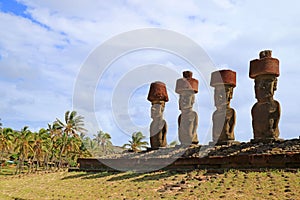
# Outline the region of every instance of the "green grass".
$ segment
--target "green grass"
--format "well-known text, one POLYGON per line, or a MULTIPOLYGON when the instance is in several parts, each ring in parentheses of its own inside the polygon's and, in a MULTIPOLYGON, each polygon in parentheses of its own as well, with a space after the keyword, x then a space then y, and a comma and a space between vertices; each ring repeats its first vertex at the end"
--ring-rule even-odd
POLYGON ((14 175, 16 170, 16 166, 14 165, 9 165, 7 166, 3 166, 1 171, 0 172, 0 177, 3 176, 5 176, 14 175))
POLYGON ((300 170, 296 173, 280 171, 256 172, 251 172, 247 173, 235 170, 219 174, 208 174, 204 171, 197 171, 177 173, 166 171, 141 174, 130 172, 122 173, 102 172, 104 173, 66 172, 28 174, 9 176, 0 176, 0 199, 85 199, 163 199, 263 199, 300 199, 300 170))

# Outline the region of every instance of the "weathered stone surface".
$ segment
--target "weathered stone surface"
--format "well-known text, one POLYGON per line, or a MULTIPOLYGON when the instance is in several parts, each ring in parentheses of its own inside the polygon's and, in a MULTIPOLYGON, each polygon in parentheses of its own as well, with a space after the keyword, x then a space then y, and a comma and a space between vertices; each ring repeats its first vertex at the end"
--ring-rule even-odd
POLYGON ((275 58, 272 58, 272 51, 270 50, 267 50, 260 52, 260 57, 259 59, 255 59, 251 61, 250 62, 250 66, 249 77, 251 78, 255 78, 260 75, 264 75, 269 74, 278 77, 280 73, 279 70, 279 60, 275 58))
POLYGON ((145 169, 151 169, 160 166, 165 166, 165 169, 177 170, 198 169, 215 169, 222 170, 231 168, 238 169, 250 169, 259 170, 262 168, 277 168, 281 169, 292 168, 300 168, 300 139, 291 139, 293 140, 277 141, 270 143, 241 143, 238 145, 232 145, 212 146, 202 145, 204 146, 194 145, 189 147, 180 146, 169 148, 165 148, 154 151, 135 153, 126 153, 111 155, 101 158, 79 158, 78 161, 81 170, 104 170, 115 171, 122 170, 145 169), (112 169, 110 166, 116 167, 112 169))
POLYGON ((151 117, 153 120, 150 125, 150 140, 151 148, 153 149, 157 149, 160 147, 166 147, 167 145, 167 137, 166 139, 167 131, 167 124, 165 120, 163 118, 164 104, 153 104, 151 108, 151 117))
POLYGON ((192 72, 188 71, 184 71, 186 72, 183 72, 183 78, 178 79, 176 83, 176 87, 175 91, 180 95, 179 100, 179 108, 181 111, 181 113, 178 118, 178 130, 179 140, 181 144, 186 145, 194 144, 198 144, 197 127, 198 129, 198 116, 196 112, 192 109, 195 99, 195 95, 198 91, 198 80, 192 78, 192 72))
POLYGON ((236 72, 231 70, 220 70, 213 72, 211 75, 211 79, 210 84, 212 87, 216 87, 218 85, 229 85, 233 87, 237 86, 236 85, 236 72))
POLYGON ((280 117, 281 111, 279 102, 273 99, 274 92, 277 88, 277 76, 279 76, 279 63, 278 59, 271 58, 271 51, 262 51, 260 54, 260 59, 255 61, 256 62, 250 61, 250 78, 255 78, 255 95, 257 102, 252 108, 251 112, 252 116, 252 124, 254 135, 254 141, 261 141, 265 142, 279 139, 279 130, 278 125, 280 117))
POLYGON ((175 92, 179 94, 180 94, 185 91, 189 91, 193 93, 197 93, 198 91, 198 80, 193 78, 192 77, 192 72, 190 71, 184 71, 183 74, 183 78, 178 79, 176 83, 175 92))
POLYGON ((151 83, 147 99, 152 102, 151 113, 151 117, 153 120, 150 125, 150 144, 152 149, 157 149, 161 147, 166 147, 167 145, 167 141, 166 137, 167 133, 167 124, 165 120, 163 118, 163 113, 165 106, 165 102, 169 101, 168 100, 168 96, 165 84, 159 81, 151 83))
POLYGON ((212 118, 213 122, 213 143, 220 144, 227 144, 233 142, 235 139, 234 132, 234 128, 236 120, 236 114, 234 109, 230 107, 230 101, 233 95, 233 89, 236 85, 236 72, 229 70, 219 70, 221 71, 216 71, 211 74, 211 86, 215 87, 214 93, 214 97, 215 105, 217 109, 213 114, 212 118))
POLYGON ((151 102, 158 102, 162 101, 164 102, 168 102, 169 100, 165 83, 158 81, 151 83, 147 99, 151 102))
POLYGON ((154 151, 135 153, 134 152, 130 153, 128 152, 120 154, 111 155, 101 158, 79 158, 78 161, 81 170, 93 171, 94 170, 110 171, 139 169, 154 169, 158 166, 165 166, 165 169, 174 170, 201 169, 216 169, 221 170, 233 168, 236 169, 248 169, 261 170, 261 168, 275 168, 284 169, 289 168, 298 169, 300 166, 300 139, 291 139, 293 140, 277 141, 270 143, 241 143, 238 145, 224 145, 220 146, 194 145, 188 147, 179 145, 171 148, 164 148, 154 151), (112 169, 110 166, 116 167, 112 169))

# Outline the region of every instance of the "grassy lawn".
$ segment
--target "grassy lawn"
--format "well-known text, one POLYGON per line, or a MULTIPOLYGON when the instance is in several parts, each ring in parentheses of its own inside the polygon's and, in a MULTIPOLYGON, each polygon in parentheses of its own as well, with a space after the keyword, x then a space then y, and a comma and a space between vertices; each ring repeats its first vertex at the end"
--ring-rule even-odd
POLYGON ((239 171, 230 171, 223 174, 208 174, 204 171, 197 171, 178 173, 166 171, 143 174, 139 174, 130 172, 122 173, 102 172, 104 173, 67 172, 45 173, 8 176, 0 176, 0 199, 85 199, 91 200, 96 199, 170 199, 300 199, 300 170, 296 173, 279 171, 259 172, 251 172, 247 173, 239 171))

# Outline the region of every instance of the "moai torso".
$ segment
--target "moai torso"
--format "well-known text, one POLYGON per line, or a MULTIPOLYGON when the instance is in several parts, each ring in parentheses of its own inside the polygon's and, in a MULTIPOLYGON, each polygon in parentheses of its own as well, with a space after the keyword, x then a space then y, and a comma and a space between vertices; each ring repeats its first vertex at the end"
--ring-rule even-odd
POLYGON ((178 124, 179 128, 178 129, 179 137, 179 141, 183 144, 197 144, 198 142, 197 132, 198 122, 198 116, 196 112, 192 110, 187 110, 189 111, 182 111, 178 118, 178 124))
POLYGON ((167 145, 166 135, 167 133, 167 124, 165 120, 153 120, 150 125, 150 140, 151 148, 156 149, 160 147, 166 147, 167 145))
POLYGON ((219 143, 231 141, 235 140, 234 131, 235 122, 236 118, 235 110, 231 108, 221 111, 216 110, 213 114, 213 141, 217 143, 219 142, 219 143))
POLYGON ((251 111, 252 117, 252 123, 254 134, 254 139, 277 139, 279 136, 279 131, 278 124, 280 116, 280 105, 278 101, 274 100, 273 100, 269 102, 260 103, 256 103, 253 107, 251 111))

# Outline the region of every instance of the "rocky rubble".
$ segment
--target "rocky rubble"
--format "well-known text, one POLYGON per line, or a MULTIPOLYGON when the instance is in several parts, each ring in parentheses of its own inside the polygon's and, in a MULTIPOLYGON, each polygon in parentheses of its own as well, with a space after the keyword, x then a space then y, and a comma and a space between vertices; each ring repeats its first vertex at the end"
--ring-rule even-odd
POLYGON ((279 154, 296 154, 300 153, 300 139, 292 139, 290 140, 276 141, 268 143, 258 143, 244 142, 236 144, 228 145, 220 145, 216 146, 212 145, 198 145, 184 146, 178 145, 174 147, 160 148, 157 150, 148 151, 144 151, 139 153, 129 152, 124 152, 121 154, 115 154, 100 158, 103 159, 115 159, 119 158, 134 159, 139 159, 162 158, 170 158, 174 159, 179 158, 199 158, 209 156, 209 157, 218 156, 225 156, 223 157, 238 155, 264 154, 272 155, 279 154))

